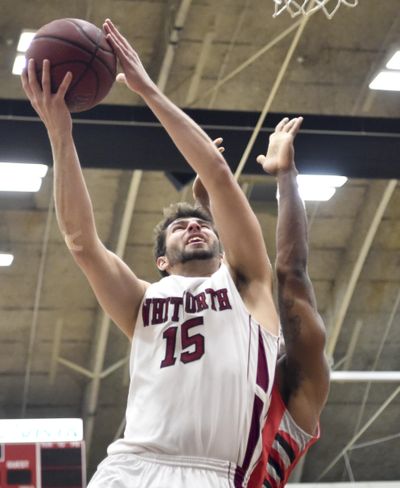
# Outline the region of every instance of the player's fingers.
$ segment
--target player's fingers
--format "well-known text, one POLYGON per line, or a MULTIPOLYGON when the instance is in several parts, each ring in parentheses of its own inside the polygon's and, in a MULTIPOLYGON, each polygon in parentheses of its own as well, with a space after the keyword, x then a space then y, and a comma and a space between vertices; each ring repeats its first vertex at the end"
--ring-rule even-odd
POLYGON ((286 117, 279 122, 275 128, 275 132, 282 131, 285 126, 285 124, 290 120, 288 119, 290 118, 286 117))
POLYGON ((51 91, 50 86, 50 61, 46 59, 43 61, 42 70, 42 89, 45 96, 49 96, 51 91))
POLYGON ((126 77, 124 73, 118 73, 116 77, 116 81, 119 83, 127 84, 127 82, 126 77))
POLYGON ((256 159, 257 163, 260 163, 258 164, 263 165, 264 161, 265 163, 266 157, 263 155, 259 155, 259 157, 258 155, 256 159))
POLYGON ((303 117, 298 117, 292 126, 289 132, 294 136, 295 135, 296 135, 300 128, 303 121, 303 117))
POLYGON ((113 33, 109 33, 106 37, 109 42, 110 42, 116 53, 118 58, 121 60, 121 58, 128 58, 129 53, 130 51, 113 33))
POLYGON ((27 68, 25 67, 22 72, 21 77, 21 81, 24 92, 25 92, 29 99, 31 99, 32 93, 32 92, 29 85, 27 72, 27 68))
POLYGON ((105 30, 109 33, 113 35, 122 43, 123 43, 126 48, 130 48, 131 47, 129 43, 125 37, 123 36, 110 19, 106 19, 104 26, 105 30))
POLYGON ((218 151, 221 153, 222 153, 226 150, 225 149, 222 145, 221 147, 218 147, 218 151))
POLYGON ((61 97, 62 98, 64 98, 69 87, 71 83, 73 77, 71 72, 69 70, 65 75, 57 91, 57 95, 61 97))
POLYGON ((28 82, 33 93, 41 91, 40 90, 40 86, 38 82, 35 67, 35 63, 34 59, 30 58, 28 62, 28 67, 27 71, 28 77, 28 82))
POLYGON ((294 119, 289 120, 285 125, 283 129, 284 132, 290 132, 292 128, 295 124, 297 120, 297 118, 292 118, 294 119))

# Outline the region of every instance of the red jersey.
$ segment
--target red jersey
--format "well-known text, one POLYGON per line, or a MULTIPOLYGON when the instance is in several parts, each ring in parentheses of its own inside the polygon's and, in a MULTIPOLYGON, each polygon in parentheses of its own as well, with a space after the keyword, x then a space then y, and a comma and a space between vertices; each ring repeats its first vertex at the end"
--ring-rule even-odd
POLYGON ((316 442, 320 435, 319 428, 314 436, 309 435, 298 426, 288 411, 284 403, 275 381, 272 393, 271 401, 267 419, 262 432, 263 444, 263 451, 260 459, 250 478, 248 488, 283 488, 286 484, 291 473, 302 456, 306 453, 310 446, 316 442))

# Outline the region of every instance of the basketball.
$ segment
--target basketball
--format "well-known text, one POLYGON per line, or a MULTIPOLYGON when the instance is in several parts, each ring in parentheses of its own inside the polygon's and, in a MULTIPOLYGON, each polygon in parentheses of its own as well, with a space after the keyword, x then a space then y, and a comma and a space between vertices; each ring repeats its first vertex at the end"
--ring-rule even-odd
POLYGON ((108 93, 115 79, 116 73, 116 57, 111 46, 106 39, 104 32, 94 25, 86 21, 78 19, 67 18, 52 21, 39 29, 27 51, 26 56, 27 61, 31 58, 35 60, 37 79, 41 81, 42 65, 44 59, 49 59, 51 67, 51 91, 55 93, 67 72, 71 71, 73 78, 65 97, 66 103, 71 112, 79 112, 87 110, 99 103, 108 93))

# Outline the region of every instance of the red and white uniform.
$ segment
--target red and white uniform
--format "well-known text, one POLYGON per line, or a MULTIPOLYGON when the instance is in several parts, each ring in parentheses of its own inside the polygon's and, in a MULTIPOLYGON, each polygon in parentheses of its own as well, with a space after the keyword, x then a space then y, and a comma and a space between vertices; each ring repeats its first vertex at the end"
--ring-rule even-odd
POLYGON ((270 407, 267 420, 262 433, 263 445, 263 454, 252 475, 249 487, 282 488, 286 485, 290 475, 302 456, 306 453, 310 446, 316 442, 320 435, 319 426, 314 436, 310 435, 301 429, 296 423, 288 411, 283 401, 277 385, 275 384, 273 388, 270 407))
MULTIPOLYGON (((207 483, 186 478, 184 484, 172 485, 165 481, 165 486, 245 487, 251 472, 262 452, 261 431, 269 407, 279 340, 255 322, 246 309, 226 266, 222 265, 211 277, 197 277, 169 276, 150 286, 146 291, 136 326, 132 346, 130 365, 131 380, 126 414, 127 422, 124 437, 109 446, 107 464, 112 463, 113 456, 133 454, 151 462, 169 464, 203 466, 211 472, 216 470, 225 481, 217 485, 215 479, 207 483)), ((128 486, 147 486, 144 480, 141 485, 133 483, 128 486)), ((150 483, 148 486, 164 486, 150 483)), ((99 483, 90 487, 104 486, 99 483)))

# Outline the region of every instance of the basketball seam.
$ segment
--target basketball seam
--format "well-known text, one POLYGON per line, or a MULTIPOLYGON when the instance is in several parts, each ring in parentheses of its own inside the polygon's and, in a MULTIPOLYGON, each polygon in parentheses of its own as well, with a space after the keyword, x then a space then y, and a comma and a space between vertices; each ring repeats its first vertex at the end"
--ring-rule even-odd
MULTIPOLYGON (((77 42, 72 41, 53 35, 40 35, 35 38, 35 40, 42 39, 55 39, 62 42, 79 48, 83 51, 92 56, 92 52, 77 42)), ((101 58, 97 58, 98 61, 105 67, 112 77, 113 78, 114 78, 114 74, 108 66, 101 58)), ((114 54, 112 52, 106 51, 104 52, 109 52, 110 54, 114 54)), ((95 52, 97 52, 97 48, 95 52)), ((91 41, 93 42, 92 38, 91 41)))
POLYGON ((97 98, 98 94, 98 77, 97 73, 92 67, 93 60, 96 58, 96 52, 97 54, 100 38, 101 32, 100 30, 98 35, 97 36, 97 40, 94 42, 95 41, 91 40, 95 45, 95 48, 92 54, 90 61, 86 64, 86 68, 80 75, 75 82, 71 87, 71 90, 79 83, 88 72, 89 68, 91 68, 95 74, 96 78, 96 91, 93 98, 94 102, 97 98))
MULTIPOLYGON (((73 21, 75 20, 71 19, 65 19, 68 21, 78 28, 87 39, 94 43, 93 39, 87 34, 81 26, 81 25, 73 21)), ((109 45, 110 49, 109 50, 102 47, 98 44, 99 49, 107 53, 114 54, 114 50, 112 49, 111 45, 109 45)), ((100 28, 100 32, 102 32, 100 28)))
MULTIPOLYGON (((96 78, 96 87, 95 98, 97 97, 98 93, 99 78, 98 74, 91 64, 88 65, 88 63, 89 62, 76 60, 77 61, 72 61, 76 64, 81 64, 85 66, 86 68, 76 81, 74 79, 74 82, 69 88, 66 95, 68 98, 68 91, 74 89, 77 84, 88 71, 89 69, 92 71, 96 78)), ((61 62, 53 64, 52 63, 52 68, 61 66, 71 64, 70 60, 61 62)), ((40 77, 41 71, 37 69, 36 68, 36 73, 38 78, 40 77)))

